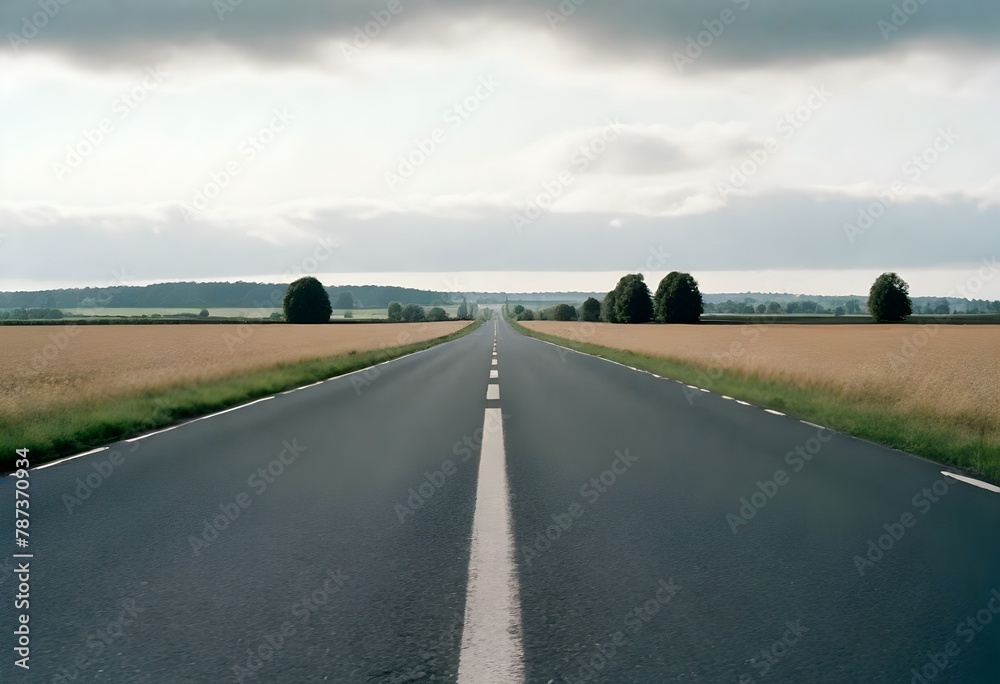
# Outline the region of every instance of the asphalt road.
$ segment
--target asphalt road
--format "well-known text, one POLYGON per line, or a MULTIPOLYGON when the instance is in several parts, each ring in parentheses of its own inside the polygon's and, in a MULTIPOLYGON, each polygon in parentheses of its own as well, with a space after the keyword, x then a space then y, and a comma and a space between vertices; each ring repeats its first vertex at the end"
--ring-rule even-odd
POLYGON ((55 465, 30 471, 30 547, 13 547, 15 479, 0 479, 0 527, 8 537, 0 567, 3 682, 453 682, 489 667, 490 629, 498 652, 519 659, 512 678, 477 674, 478 681, 577 682, 994 682, 1000 680, 1000 495, 945 476, 934 463, 522 336, 500 322, 493 365, 494 325, 421 353, 55 465), (19 582, 12 553, 30 553, 30 607, 14 609, 19 582), (30 671, 15 666, 16 627, 22 613, 30 615, 30 671), (483 415, 500 408, 503 433, 492 433, 483 415))

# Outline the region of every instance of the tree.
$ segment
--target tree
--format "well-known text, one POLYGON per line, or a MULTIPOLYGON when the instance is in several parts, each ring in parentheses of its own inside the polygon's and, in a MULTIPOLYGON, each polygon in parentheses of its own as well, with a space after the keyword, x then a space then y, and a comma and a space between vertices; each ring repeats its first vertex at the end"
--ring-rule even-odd
POLYGON ((697 323, 703 311, 703 302, 697 283, 690 274, 675 271, 670 273, 661 280, 657 289, 653 305, 653 311, 658 322, 673 323, 697 323))
POLYGON ((513 311, 515 316, 519 315, 525 311, 525 307, 519 304, 514 307, 513 311))
POLYGON ((947 299, 941 298, 934 304, 933 313, 937 315, 947 315, 951 313, 951 309, 949 303, 947 299))
POLYGON ((766 312, 766 305, 764 304, 758 304, 756 308, 756 313, 759 314, 765 314, 766 312))
POLYGON ((560 321, 571 321, 577 319, 577 311, 572 305, 564 304, 560 304, 555 307, 553 315, 553 320, 560 321))
POLYGON ((202 308, 199 313, 199 317, 202 318, 207 318, 211 315, 207 309, 207 308, 202 308))
POLYGON ((614 304, 616 323, 635 324, 647 323, 652 320, 653 310, 652 300, 649 289, 644 280, 644 276, 640 273, 624 275, 619 281, 614 291, 614 304))
POLYGON ((432 307, 427 314, 427 320, 433 322, 448 321, 448 314, 443 308, 439 307, 432 307))
POLYGON ((579 311, 579 319, 586 322, 596 322, 600 320, 601 316, 601 304, 595 297, 588 297, 582 305, 579 311))
POLYGON ((464 296, 462 302, 459 306, 457 312, 457 318, 461 320, 466 320, 469 316, 469 311, 467 302, 464 296))
POLYGON ((329 321, 332 311, 328 294, 319 280, 311 276, 306 276, 295 281, 288 286, 283 299, 283 306, 284 318, 288 323, 297 324, 306 324, 325 323, 329 321))
POLYGON ((766 312, 769 314, 781 314, 781 304, 778 302, 772 301, 768 303, 766 312))
POLYGON ((617 295, 614 289, 606 294, 602 302, 601 316, 603 321, 611 323, 618 323, 617 308, 617 295))
POLYGON ((387 312, 387 316, 390 321, 395 321, 397 322, 402 320, 402 305, 398 302, 392 302, 388 305, 387 312))
POLYGON ((868 309, 872 317, 878 322, 884 322, 901 321, 912 314, 912 304, 908 294, 908 285, 896 273, 888 272, 879 276, 871 286, 868 302, 868 309))
POLYGON ((534 315, 532 310, 521 307, 522 309, 521 313, 516 315, 516 320, 521 321, 530 321, 534 320, 534 315))
POLYGON ((861 314, 861 309, 860 302, 856 299, 852 299, 847 301, 845 307, 847 314, 861 314))
POLYGON ((354 308, 354 300, 351 292, 340 292, 333 307, 335 309, 349 310, 354 308))
POLYGON ((422 322, 426 320, 426 315, 422 306, 411 304, 407 304, 402 308, 401 315, 402 321, 407 322, 422 322))

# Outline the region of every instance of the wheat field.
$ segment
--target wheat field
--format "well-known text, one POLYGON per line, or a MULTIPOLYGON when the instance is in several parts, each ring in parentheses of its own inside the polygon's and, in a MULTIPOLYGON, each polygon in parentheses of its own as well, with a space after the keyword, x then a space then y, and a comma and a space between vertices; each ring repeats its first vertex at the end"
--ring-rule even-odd
POLYGON ((1000 327, 989 325, 815 325, 801 324, 680 326, 674 325, 646 325, 636 326, 571 322, 537 321, 521 323, 531 330, 580 342, 690 362, 712 369, 724 369, 807 387, 819 387, 834 391, 847 400, 854 396, 886 402, 886 410, 951 417, 958 422, 971 418, 978 424, 991 426, 991 432, 1000 440, 1000 327))
POLYGON ((138 392, 164 389, 284 364, 420 342, 448 335, 466 326, 466 321, 417 324, 370 324, 307 326, 267 325, 20 326, 0 327, 0 416, 17 417, 69 406, 134 395, 138 392))

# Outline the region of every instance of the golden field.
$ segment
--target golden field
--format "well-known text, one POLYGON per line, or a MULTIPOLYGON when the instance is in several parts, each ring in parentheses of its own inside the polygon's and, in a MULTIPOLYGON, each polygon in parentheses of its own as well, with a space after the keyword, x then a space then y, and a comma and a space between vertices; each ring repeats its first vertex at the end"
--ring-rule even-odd
POLYGON ((847 399, 853 396, 883 401, 888 411, 949 416, 957 420, 972 418, 1000 439, 1000 327, 991 325, 815 325, 801 324, 680 326, 674 325, 623 325, 537 321, 520 323, 529 329, 575 341, 650 355, 677 359, 711 369, 724 369, 805 387, 820 387, 831 390, 847 399))
POLYGON ((355 324, 311 326, 266 325, 174 325, 24 326, 0 327, 0 415, 11 417, 90 402, 128 396, 148 390, 159 390, 285 364, 421 342, 451 334, 468 325, 464 321, 419 324, 355 324))

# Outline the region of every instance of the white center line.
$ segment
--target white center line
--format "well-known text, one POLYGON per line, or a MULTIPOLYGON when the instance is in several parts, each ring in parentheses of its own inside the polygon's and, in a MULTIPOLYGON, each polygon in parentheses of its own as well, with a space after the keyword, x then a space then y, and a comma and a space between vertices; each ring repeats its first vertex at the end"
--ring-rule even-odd
POLYGON ((462 684, 519 684, 523 682, 523 657, 518 580, 515 567, 501 410, 497 408, 486 408, 485 415, 472 535, 465 613, 457 683, 462 684))
POLYGON ((486 400, 500 400, 500 389, 499 384, 492 383, 488 385, 486 400))
POLYGON ((490 379, 497 379, 498 377, 498 370, 491 370, 490 373, 490 379))
POLYGON ((495 366, 498 365, 498 362, 496 358, 493 358, 492 361, 491 365, 495 366))

